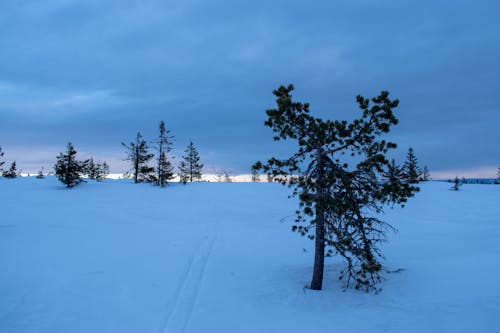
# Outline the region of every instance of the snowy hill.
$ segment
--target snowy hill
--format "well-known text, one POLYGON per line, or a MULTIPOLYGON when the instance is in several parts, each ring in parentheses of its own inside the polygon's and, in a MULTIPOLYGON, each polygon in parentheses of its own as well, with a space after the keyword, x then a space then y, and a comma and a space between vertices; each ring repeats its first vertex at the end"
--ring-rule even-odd
POLYGON ((329 258, 323 291, 318 292, 303 288, 309 283, 313 258, 313 242, 290 231, 296 202, 287 198, 289 190, 277 184, 259 183, 197 183, 184 186, 177 183, 163 190, 146 184, 135 185, 126 180, 107 180, 102 183, 89 182, 71 190, 64 189, 54 178, 40 180, 25 177, 14 180, 0 179, 0 332, 121 332, 427 332, 499 332, 500 325, 500 185, 463 185, 459 192, 448 191, 450 184, 437 182, 423 183, 421 192, 403 209, 388 210, 385 218, 400 230, 384 248, 388 267, 404 271, 387 275, 380 294, 368 294, 352 290, 343 291, 336 277, 341 267, 338 258, 329 258))

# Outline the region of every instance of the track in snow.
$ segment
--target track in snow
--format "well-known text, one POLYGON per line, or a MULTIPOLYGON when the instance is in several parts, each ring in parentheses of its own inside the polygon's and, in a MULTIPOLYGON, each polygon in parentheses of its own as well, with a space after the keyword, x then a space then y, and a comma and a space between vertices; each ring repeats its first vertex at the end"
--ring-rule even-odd
POLYGON ((188 324, 200 291, 201 283, 203 279, 204 273, 216 239, 215 235, 210 238, 208 236, 203 240, 194 252, 189 261, 185 271, 182 275, 172 301, 169 305, 165 318, 158 333, 169 333, 184 332, 188 324))

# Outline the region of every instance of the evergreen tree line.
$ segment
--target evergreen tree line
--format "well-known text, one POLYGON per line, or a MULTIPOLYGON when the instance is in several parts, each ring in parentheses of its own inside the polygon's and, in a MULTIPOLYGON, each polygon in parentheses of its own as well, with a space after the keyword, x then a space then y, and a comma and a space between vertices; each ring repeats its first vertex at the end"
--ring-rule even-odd
POLYGON ((409 147, 407 154, 406 159, 402 166, 397 165, 395 159, 392 159, 390 163, 388 163, 386 171, 382 173, 382 178, 386 181, 390 183, 397 181, 399 182, 402 181, 406 182, 410 184, 415 184, 421 181, 426 181, 430 180, 430 174, 426 165, 422 168, 419 166, 417 158, 412 147, 409 147))
MULTIPOLYGON (((127 144, 122 142, 122 146, 126 148, 126 158, 131 164, 131 169, 123 176, 134 179, 135 184, 143 182, 154 183, 160 187, 164 187, 175 177, 174 166, 172 162, 173 156, 169 156, 172 149, 174 138, 166 128, 164 121, 160 121, 158 138, 150 144, 145 140, 140 132, 137 133, 135 140, 127 144), (153 149, 156 151, 156 154, 150 151, 153 149)), ((109 168, 107 163, 94 162, 93 158, 84 161, 80 161, 76 159, 77 152, 72 144, 68 142, 66 152, 59 154, 54 170, 57 178, 69 188, 73 187, 79 184, 83 181, 83 177, 100 181, 106 177, 109 173, 109 168)), ((201 164, 199 153, 191 141, 185 150, 178 168, 179 170, 178 175, 181 182, 185 184, 189 182, 197 181, 201 180, 203 164, 201 164)))
MULTIPOLYGON (((176 175, 173 161, 174 157, 170 155, 175 137, 170 134, 170 130, 167 130, 164 121, 160 121, 159 132, 156 139, 151 145, 145 140, 140 132, 137 133, 135 140, 127 144, 122 142, 122 146, 126 148, 127 159, 131 164, 131 169, 126 174, 127 177, 133 178, 135 183, 146 182, 154 183, 161 187, 165 187, 176 175), (156 151, 156 155, 151 152, 152 149, 156 151)), ((186 148, 178 166, 178 175, 180 182, 186 184, 187 182, 200 181, 202 177, 202 173, 203 165, 200 160, 200 156, 193 142, 190 142, 186 148)))
MULTIPOLYGON (((68 188, 74 187, 84 181, 83 178, 84 177, 98 181, 102 181, 109 173, 109 167, 106 162, 101 163, 99 162, 95 162, 92 157, 86 160, 80 161, 76 159, 77 152, 71 142, 69 142, 65 153, 61 153, 56 157, 57 161, 54 167, 54 171, 57 178, 68 188)), ((42 169, 37 176, 37 178, 44 178, 43 171, 42 169)))

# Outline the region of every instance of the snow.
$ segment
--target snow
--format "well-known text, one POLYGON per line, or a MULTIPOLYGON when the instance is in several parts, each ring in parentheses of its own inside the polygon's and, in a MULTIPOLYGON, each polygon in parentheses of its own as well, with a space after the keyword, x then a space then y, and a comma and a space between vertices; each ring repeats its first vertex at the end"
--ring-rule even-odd
POLYGON ((463 185, 458 192, 449 191, 450 183, 428 182, 404 209, 387 210, 385 219, 400 229, 383 248, 390 269, 402 268, 403 272, 387 274, 380 293, 376 294, 343 289, 337 278, 342 262, 337 258, 328 258, 323 292, 306 289, 312 270, 313 242, 290 231, 296 201, 286 198, 290 190, 277 184, 261 183, 197 183, 184 186, 177 183, 163 190, 146 184, 135 185, 128 180, 107 180, 102 183, 89 182, 70 190, 65 189, 52 177, 40 180, 30 176, 14 180, 0 179, 0 332, 121 332, 374 332, 498 332, 500 328, 500 185, 463 185))

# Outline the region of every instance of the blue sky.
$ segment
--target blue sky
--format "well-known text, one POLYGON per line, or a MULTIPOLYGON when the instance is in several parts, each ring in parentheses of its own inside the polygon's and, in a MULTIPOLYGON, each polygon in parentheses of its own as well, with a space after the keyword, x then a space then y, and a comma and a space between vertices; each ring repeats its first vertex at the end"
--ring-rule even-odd
POLYGON ((498 101, 500 86, 500 3, 496 1, 374 1, 362 0, 340 1, 132 1, 58 0, 35 1, 1 0, 0 5, 0 140, 7 162, 15 159, 22 170, 34 172, 42 165, 49 169, 68 141, 72 141, 82 157, 90 155, 109 162, 114 172, 126 171, 125 153, 120 143, 132 141, 138 130, 151 141, 156 136, 159 121, 163 119, 176 138, 174 153, 179 155, 191 139, 198 147, 208 172, 223 168, 245 174, 253 162, 274 156, 286 156, 293 146, 273 143, 271 131, 263 125, 266 109, 274 107, 273 90, 281 84, 295 83, 297 99, 310 102, 313 113, 325 118, 350 119, 356 115, 355 96, 359 93, 369 98, 385 88, 402 101, 396 113, 401 123, 389 134, 400 146, 393 156, 401 161, 410 145, 414 147, 417 157, 436 175, 492 175, 500 163, 500 108, 498 101))

